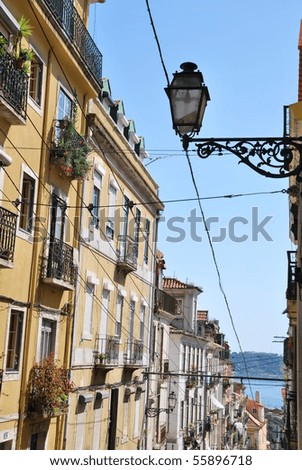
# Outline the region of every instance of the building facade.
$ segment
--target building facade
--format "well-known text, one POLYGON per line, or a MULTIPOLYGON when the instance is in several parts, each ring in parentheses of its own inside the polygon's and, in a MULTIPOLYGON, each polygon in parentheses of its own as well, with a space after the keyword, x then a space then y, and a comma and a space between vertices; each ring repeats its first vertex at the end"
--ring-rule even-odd
MULTIPOLYGON (((288 268, 288 283, 286 292, 287 304, 287 314, 289 321, 288 336, 284 342, 284 361, 286 368, 285 374, 286 386, 284 395, 285 403, 285 433, 286 447, 291 450, 302 449, 302 409, 301 405, 302 391, 302 378, 301 374, 302 354, 301 343, 302 345, 302 314, 301 291, 302 284, 301 269, 302 246, 301 241, 301 183, 299 177, 291 177, 289 183, 289 233, 290 239, 296 249, 292 250, 287 253, 288 268)), ((300 24, 300 35, 298 44, 299 54, 298 93, 298 101, 288 106, 286 116, 286 127, 288 134, 292 137, 300 137, 302 133, 302 28, 300 24)), ((295 160, 290 164, 297 165, 299 156, 297 154, 295 160)))
POLYGON ((87 29, 90 2, 85 0, 73 1, 34 0, 30 2, 1 0, 0 5, 0 266, 0 342, 2 354, 0 360, 0 449, 137 449, 140 445, 144 413, 145 383, 142 371, 149 363, 150 327, 153 297, 154 248, 157 214, 163 207, 158 198, 158 188, 142 164, 146 154, 143 138, 137 135, 134 122, 126 118, 122 101, 112 101, 109 81, 102 78, 102 55, 87 29))

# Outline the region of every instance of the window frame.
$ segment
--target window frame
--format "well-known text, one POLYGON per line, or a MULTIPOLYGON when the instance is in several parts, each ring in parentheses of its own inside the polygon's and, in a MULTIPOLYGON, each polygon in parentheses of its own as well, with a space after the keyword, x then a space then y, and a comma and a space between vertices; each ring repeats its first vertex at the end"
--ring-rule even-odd
POLYGON ((37 52, 33 47, 34 57, 31 61, 30 68, 29 82, 28 89, 28 94, 31 104, 36 107, 40 112, 43 106, 43 97, 44 75, 44 69, 45 63, 37 52), (32 66, 36 63, 38 70, 37 74, 38 78, 32 79, 32 66), (31 87, 34 79, 36 81, 36 85, 35 85, 33 94, 39 97, 37 98, 32 96, 31 87))
POLYGON ((33 195, 31 203, 31 214, 28 218, 32 218, 31 230, 26 230, 20 226, 21 217, 20 216, 21 212, 19 211, 17 226, 17 231, 19 237, 30 242, 33 242, 32 236, 34 228, 35 206, 37 201, 38 185, 38 178, 36 174, 26 165, 22 164, 19 186, 20 189, 19 192, 21 199, 21 205, 22 207, 23 184, 25 174, 26 177, 32 180, 34 184, 33 195))
POLYGON ((147 266, 148 265, 149 259, 149 248, 150 234, 151 222, 147 217, 145 220, 145 233, 144 252, 144 262, 147 266))
POLYGON ((92 195, 92 203, 93 207, 91 213, 91 224, 96 230, 100 229, 100 211, 101 195, 103 180, 103 176, 95 167, 94 172, 93 182, 92 195))
POLYGON ((95 302, 94 298, 96 291, 96 285, 88 280, 86 281, 85 290, 84 312, 83 317, 83 329, 82 338, 86 340, 91 340, 92 338, 92 324, 93 318, 94 302, 95 302), (89 332, 86 328, 89 323, 89 332))
POLYGON ((12 305, 9 309, 7 328, 6 340, 5 351, 5 375, 10 376, 18 376, 21 372, 23 355, 24 341, 26 321, 26 308, 17 308, 12 305), (8 368, 8 351, 10 342, 11 322, 13 313, 18 313, 22 318, 22 331, 17 332, 15 341, 19 340, 18 352, 19 356, 18 361, 18 368, 8 368))
POLYGON ((28 234, 32 233, 34 224, 33 225, 34 208, 36 188, 36 182, 34 178, 25 171, 24 170, 22 179, 21 198, 20 210, 19 217, 19 229, 27 233, 28 234), (28 188, 25 187, 25 183, 27 183, 28 188))
POLYGON ((108 209, 106 225, 106 238, 112 241, 114 240, 115 230, 115 215, 117 196, 117 189, 116 185, 112 182, 110 182, 108 190, 108 209))
POLYGON ((39 359, 40 361, 46 359, 51 353, 55 353, 56 352, 56 348, 57 326, 57 322, 55 319, 43 316, 41 321, 40 334, 40 342, 39 340, 40 346, 39 359), (51 331, 49 336, 48 334, 48 339, 50 336, 50 341, 48 341, 48 344, 50 344, 50 348, 46 348, 49 349, 48 354, 45 355, 44 352, 46 344, 45 340, 46 336, 43 332, 43 329, 48 328, 45 324, 43 328, 43 326, 43 322, 47 322, 51 323, 51 331))

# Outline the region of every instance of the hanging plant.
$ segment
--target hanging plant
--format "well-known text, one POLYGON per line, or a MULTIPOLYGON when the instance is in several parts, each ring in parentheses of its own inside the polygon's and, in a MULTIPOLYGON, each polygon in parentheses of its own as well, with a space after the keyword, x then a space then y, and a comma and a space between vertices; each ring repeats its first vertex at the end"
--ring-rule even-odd
POLYGON ((73 179, 84 179, 91 168, 91 164, 88 162, 87 157, 89 152, 89 148, 84 138, 76 130, 73 121, 65 120, 60 121, 59 131, 53 146, 52 153, 53 162, 60 168, 63 173, 73 179))
POLYGON ((30 411, 34 411, 45 415, 52 416, 67 411, 68 405, 68 395, 72 389, 72 385, 69 380, 68 373, 69 371, 63 367, 58 367, 54 358, 54 354, 52 352, 46 359, 42 360, 40 364, 35 364, 31 371, 29 385, 30 394, 29 407, 30 411))

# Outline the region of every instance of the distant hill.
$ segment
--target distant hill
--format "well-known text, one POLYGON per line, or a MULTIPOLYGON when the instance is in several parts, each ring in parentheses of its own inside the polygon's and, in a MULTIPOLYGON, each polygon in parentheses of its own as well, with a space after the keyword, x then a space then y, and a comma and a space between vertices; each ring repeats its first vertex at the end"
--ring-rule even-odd
POLYGON ((276 378, 283 378, 283 356, 274 353, 254 352, 246 351, 248 352, 244 352, 244 359, 241 353, 231 352, 231 361, 233 365, 234 369, 234 375, 239 375, 246 376, 246 368, 247 366, 249 376, 259 377, 276 378))

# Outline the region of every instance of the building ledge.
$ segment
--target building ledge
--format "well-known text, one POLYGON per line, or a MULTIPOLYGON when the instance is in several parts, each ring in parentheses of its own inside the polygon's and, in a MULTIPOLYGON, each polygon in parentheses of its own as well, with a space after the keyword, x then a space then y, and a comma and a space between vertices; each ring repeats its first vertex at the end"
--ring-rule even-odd
POLYGON ((43 283, 50 285, 52 285, 60 288, 64 290, 74 291, 74 286, 71 284, 67 282, 60 279, 58 279, 51 277, 53 278, 44 278, 42 279, 43 283))

